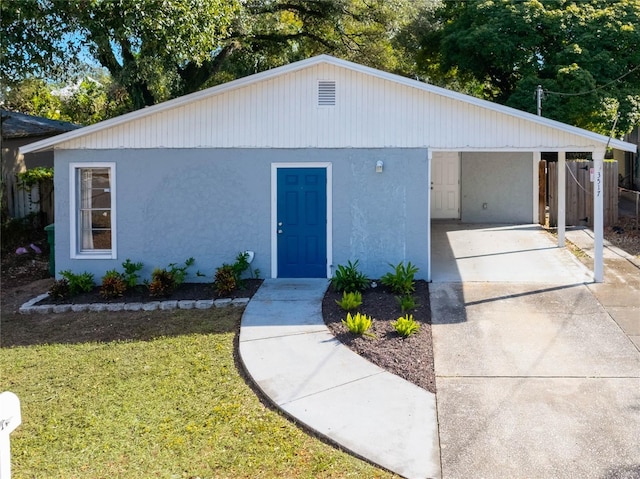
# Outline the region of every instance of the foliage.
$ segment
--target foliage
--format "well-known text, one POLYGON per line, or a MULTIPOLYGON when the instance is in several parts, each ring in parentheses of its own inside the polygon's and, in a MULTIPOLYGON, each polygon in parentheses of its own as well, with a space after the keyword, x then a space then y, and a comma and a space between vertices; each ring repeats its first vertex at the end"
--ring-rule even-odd
POLYGON ((361 335, 365 335, 374 336, 367 332, 370 328, 372 324, 372 320, 371 317, 358 312, 352 316, 351 313, 347 313, 346 320, 342 320, 343 323, 351 333, 361 335))
POLYGON ((39 79, 31 78, 21 79, 4 85, 5 89, 1 92, 4 103, 3 107, 9 110, 43 117, 55 120, 66 121, 82 125, 89 125, 131 111, 132 107, 127 92, 119 85, 103 70, 83 72, 79 79, 73 80, 69 85, 57 84, 39 79))
POLYGON ((414 276, 420 270, 409 261, 406 266, 401 262, 396 265, 388 264, 393 268, 393 272, 390 272, 381 277, 381 283, 390 288, 394 293, 405 296, 411 294, 415 289, 415 283, 414 276))
MULTIPOLYGON (((100 295, 105 298, 110 298, 121 297, 127 289, 137 287, 139 278, 138 273, 144 265, 140 262, 134 264, 130 259, 126 259, 122 264, 124 270, 123 274, 114 269, 107 271, 103 277, 100 291, 100 295)), ((165 288, 159 284, 156 284, 153 290, 165 288)))
POLYGON ((241 252, 237 255, 236 260, 232 266, 232 269, 236 278, 236 281, 240 287, 242 284, 242 275, 248 270, 250 265, 248 261, 249 255, 247 252, 241 252))
POLYGON ((362 294, 359 292, 348 292, 344 291, 341 301, 336 300, 336 302, 343 310, 348 311, 353 310, 362 304, 362 294))
POLYGON ((54 328, 35 315, 10 317, 3 309, 3 346, 0 362, 3 383, 21 398, 23 422, 11 444, 14 477, 81 478, 101 478, 170 477, 173 471, 183 477, 255 477, 257 467, 261 477, 355 477, 364 479, 396 477, 322 442, 261 402, 244 380, 234 362, 234 342, 243 308, 221 308, 203 311, 184 310, 121 314, 95 312, 89 315, 66 313, 56 315, 54 328), (19 334, 23 334, 27 342, 23 347, 5 347, 19 334), (103 340, 110 330, 122 340, 103 340))
POLYGON ((370 280, 363 273, 358 270, 358 259, 353 263, 349 260, 346 266, 344 265, 338 265, 335 273, 331 281, 331 283, 335 290, 339 292, 361 292, 368 288, 370 284, 370 280))
POLYGON ((52 181, 54 172, 53 168, 45 167, 35 167, 19 173, 17 175, 21 187, 25 189, 29 189, 43 181, 52 181))
POLYGON ((123 275, 115 270, 108 270, 102 278, 102 281, 100 291, 100 295, 104 298, 111 298, 122 297, 127 288, 127 285, 123 278, 123 275))
MULTIPOLYGON (((195 258, 191 257, 185 261, 184 266, 178 266, 178 263, 170 263, 166 269, 155 268, 152 273, 151 281, 149 284, 149 292, 152 297, 166 297, 172 294, 175 289, 185 281, 187 275, 187 271, 195 262, 195 258)), ((127 267, 131 270, 137 269, 137 264, 132 264, 127 267)))
POLYGON ((416 308, 417 304, 413 295, 408 294, 401 296, 396 296, 396 300, 397 300, 400 306, 402 312, 410 311, 416 308))
POLYGON ((133 288, 139 284, 139 277, 138 272, 144 267, 142 262, 133 263, 128 257, 122 264, 124 271, 122 277, 128 288, 133 288))
POLYGON ((68 299, 71 295, 70 288, 68 279, 64 279, 55 280, 50 287, 48 291, 49 296, 53 299, 59 300, 60 299, 68 299))
POLYGON ((225 264, 217 269, 215 275, 214 286, 218 294, 222 296, 226 296, 236 290, 238 286, 235 273, 232 265, 225 264))
POLYGON ((69 291, 71 296, 77 295, 83 292, 91 292, 95 285, 94 280, 94 274, 86 272, 79 274, 72 273, 69 269, 64 271, 60 271, 61 276, 69 282, 69 291))
POLYGON ((229 294, 238 288, 243 287, 242 275, 249 269, 249 264, 248 260, 249 256, 248 252, 239 252, 234 263, 230 265, 225 263, 220 267, 216 269, 214 280, 214 286, 219 295, 225 296, 229 294))
POLYGON ((562 1, 546 2, 532 1, 512 2, 452 1, 441 2, 439 8, 424 11, 409 29, 418 53, 416 58, 423 73, 430 75, 432 81, 449 87, 454 81, 466 85, 475 83, 478 96, 531 112, 536 112, 535 88, 539 83, 545 89, 542 115, 608 135, 617 111, 621 114, 616 136, 629 131, 640 119, 640 9, 637 0, 586 0, 578 3, 562 1))
POLYGON ((395 330, 403 337, 407 337, 419 331, 420 327, 419 323, 413 319, 413 315, 408 314, 403 317, 400 317, 395 321, 391 323, 395 330))
MULTIPOLYGON (((409 57, 395 39, 398 33, 417 13, 417 6, 410 0, 315 0, 275 0, 266 2, 258 0, 166 0, 159 2, 155 0, 88 2, 14 0, 0 3, 4 40, 0 46, 0 73, 12 83, 28 77, 39 77, 48 80, 82 77, 82 59, 88 57, 88 63, 98 63, 109 72, 115 83, 125 88, 134 110, 229 80, 322 53, 328 53, 391 71, 406 71, 409 57)), ((79 111, 91 121, 91 108, 85 113, 85 105, 79 104, 79 111)), ((86 97, 99 102, 89 91, 86 97)))
POLYGON ((166 297, 172 294, 177 285, 173 274, 165 269, 155 268, 152 273, 151 280, 149 284, 149 294, 153 297, 166 297))

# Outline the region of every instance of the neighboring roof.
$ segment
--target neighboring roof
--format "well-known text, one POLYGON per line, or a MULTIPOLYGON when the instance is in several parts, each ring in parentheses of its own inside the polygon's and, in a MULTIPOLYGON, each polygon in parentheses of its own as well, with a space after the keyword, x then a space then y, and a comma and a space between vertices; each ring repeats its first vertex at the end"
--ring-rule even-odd
POLYGON ((326 55, 321 55, 269 70, 223 84, 117 117, 77 130, 68 132, 53 138, 43 140, 21 147, 23 153, 49 149, 64 142, 89 135, 116 126, 144 118, 154 114, 193 103, 213 96, 317 65, 322 64, 332 65, 396 83, 499 113, 588 139, 599 144, 606 145, 619 150, 636 152, 638 146, 616 139, 610 139, 602 135, 546 118, 428 84, 326 55))
POLYGON ((9 139, 37 137, 56 135, 81 128, 81 125, 63 121, 53 120, 41 117, 0 109, 1 117, 1 135, 3 139, 9 139))

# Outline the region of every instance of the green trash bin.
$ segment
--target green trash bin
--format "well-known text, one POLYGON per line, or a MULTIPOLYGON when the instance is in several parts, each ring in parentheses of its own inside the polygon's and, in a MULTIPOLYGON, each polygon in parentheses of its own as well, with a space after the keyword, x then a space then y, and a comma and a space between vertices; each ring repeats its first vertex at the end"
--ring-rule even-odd
POLYGON ((47 238, 50 249, 49 260, 49 272, 51 276, 55 276, 55 224, 50 224, 43 229, 47 232, 47 238))

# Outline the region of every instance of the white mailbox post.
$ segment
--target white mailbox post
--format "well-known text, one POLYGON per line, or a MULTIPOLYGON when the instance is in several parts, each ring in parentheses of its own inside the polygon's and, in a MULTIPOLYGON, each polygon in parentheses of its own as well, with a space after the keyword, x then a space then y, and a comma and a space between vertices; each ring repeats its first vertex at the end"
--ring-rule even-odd
POLYGON ((10 479, 11 475, 10 450, 10 443, 9 434, 21 424, 20 400, 14 393, 6 391, 0 394, 0 479, 10 479))

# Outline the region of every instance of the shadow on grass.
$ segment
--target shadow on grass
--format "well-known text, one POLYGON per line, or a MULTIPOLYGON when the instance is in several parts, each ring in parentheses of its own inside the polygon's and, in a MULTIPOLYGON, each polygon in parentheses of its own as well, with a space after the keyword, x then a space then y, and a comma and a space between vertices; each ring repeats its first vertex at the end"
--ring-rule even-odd
POLYGON ((240 318, 244 309, 240 307, 229 307, 204 310, 137 311, 64 313, 45 315, 35 314, 23 315, 16 313, 2 314, 0 329, 0 348, 52 344, 75 344, 96 342, 103 343, 118 341, 148 341, 156 338, 195 334, 223 334, 237 331, 240 318))

